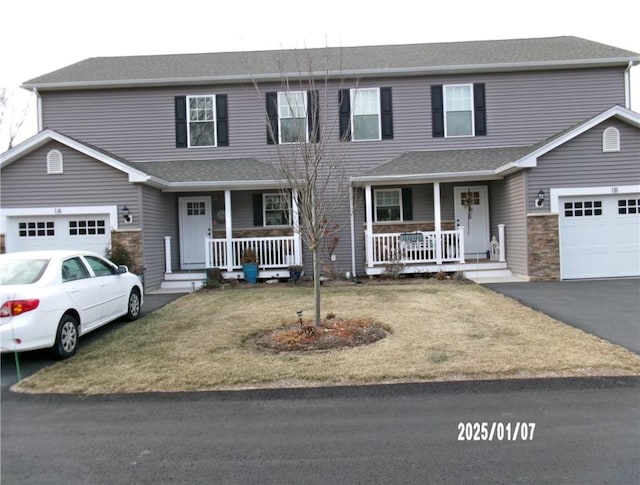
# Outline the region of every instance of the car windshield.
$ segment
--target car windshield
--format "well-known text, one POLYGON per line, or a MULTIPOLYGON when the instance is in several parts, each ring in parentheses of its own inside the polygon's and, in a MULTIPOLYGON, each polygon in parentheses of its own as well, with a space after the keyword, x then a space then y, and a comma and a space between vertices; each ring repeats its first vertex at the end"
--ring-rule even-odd
POLYGON ((49 262, 49 259, 26 259, 24 260, 0 260, 0 285, 18 285, 31 284, 37 282, 42 276, 49 262))

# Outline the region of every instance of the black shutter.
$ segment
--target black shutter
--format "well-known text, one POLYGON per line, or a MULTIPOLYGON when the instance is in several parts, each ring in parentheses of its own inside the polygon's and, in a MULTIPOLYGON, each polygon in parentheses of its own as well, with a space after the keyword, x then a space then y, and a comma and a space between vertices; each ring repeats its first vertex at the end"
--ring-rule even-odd
POLYGON ((216 97, 216 110, 217 132, 217 146, 229 146, 228 127, 228 102, 226 94, 218 94, 216 97))
POLYGON ((413 220, 412 205, 412 188, 402 188, 402 204, 403 220, 408 221, 413 220))
POLYGON ((382 131, 381 135, 382 139, 393 139, 393 126, 392 103, 392 98, 391 87, 380 88, 381 117, 381 123, 382 131))
POLYGON ((175 107, 175 125, 176 147, 179 148, 183 148, 187 147, 187 130, 186 107, 186 96, 177 96, 174 101, 175 107))
POLYGON ((350 141, 351 137, 350 118, 351 118, 350 97, 350 89, 339 89, 339 123, 340 137, 342 141, 350 141))
POLYGON ((269 126, 267 129, 267 144, 277 144, 279 136, 278 133, 278 115, 277 92, 266 92, 266 110, 270 128, 269 126))
POLYGON ((319 109, 320 109, 319 102, 319 94, 318 90, 311 90, 307 92, 307 115, 309 131, 309 140, 312 142, 319 142, 320 138, 319 109))
POLYGON ((444 137, 444 120, 443 97, 443 85, 431 85, 432 125, 432 137, 444 137))
POLYGON ((475 136, 483 136, 487 134, 486 121, 485 87, 485 83, 477 83, 473 85, 474 95, 474 110, 475 136))
POLYGON ((253 193, 253 212, 254 226, 261 227, 264 225, 263 218, 263 208, 262 201, 263 203, 262 193, 253 193))

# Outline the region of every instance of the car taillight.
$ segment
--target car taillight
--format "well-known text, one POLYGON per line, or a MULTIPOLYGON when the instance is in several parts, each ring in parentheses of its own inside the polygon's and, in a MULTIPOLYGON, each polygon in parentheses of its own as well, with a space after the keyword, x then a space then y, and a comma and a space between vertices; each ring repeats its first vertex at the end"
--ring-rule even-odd
POLYGON ((39 299, 28 299, 26 300, 16 300, 6 301, 0 308, 0 317, 16 316, 26 312, 31 311, 35 309, 39 306, 39 299))

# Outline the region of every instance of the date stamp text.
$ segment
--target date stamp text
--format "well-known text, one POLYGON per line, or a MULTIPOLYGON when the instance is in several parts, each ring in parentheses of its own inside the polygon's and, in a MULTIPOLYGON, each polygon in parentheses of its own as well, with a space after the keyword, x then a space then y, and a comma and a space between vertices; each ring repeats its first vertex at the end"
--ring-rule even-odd
POLYGON ((458 436, 458 441, 529 441, 533 440, 536 423, 518 422, 509 423, 495 422, 459 422, 457 426, 458 436))

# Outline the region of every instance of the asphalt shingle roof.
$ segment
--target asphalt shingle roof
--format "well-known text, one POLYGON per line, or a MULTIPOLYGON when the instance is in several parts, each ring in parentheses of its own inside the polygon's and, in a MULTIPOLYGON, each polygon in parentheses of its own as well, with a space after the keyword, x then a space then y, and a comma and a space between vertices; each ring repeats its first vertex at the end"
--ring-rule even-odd
POLYGON ((554 67, 569 65, 624 63, 632 60, 640 62, 640 54, 576 37, 561 37, 423 44, 387 45, 354 47, 236 52, 90 58, 27 81, 24 87, 52 88, 56 87, 161 84, 246 81, 252 79, 279 79, 284 74, 306 74, 313 71, 349 75, 401 74, 416 72, 452 72, 469 70, 514 69, 527 66, 554 67), (307 65, 310 59, 313 64, 311 68, 307 65))
POLYGON ((283 178, 277 168, 271 164, 263 162, 250 158, 240 158, 238 159, 170 161, 138 162, 127 162, 128 165, 150 175, 170 183, 191 182, 215 183, 253 181, 260 182, 281 181, 283 178))
POLYGON ((407 152, 392 160, 364 173, 363 177, 421 176, 420 175, 450 174, 493 171, 507 164, 518 160, 534 150, 535 146, 521 146, 515 147, 466 149, 419 151, 407 152))

